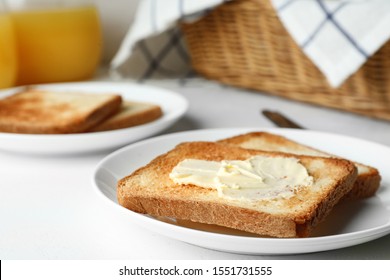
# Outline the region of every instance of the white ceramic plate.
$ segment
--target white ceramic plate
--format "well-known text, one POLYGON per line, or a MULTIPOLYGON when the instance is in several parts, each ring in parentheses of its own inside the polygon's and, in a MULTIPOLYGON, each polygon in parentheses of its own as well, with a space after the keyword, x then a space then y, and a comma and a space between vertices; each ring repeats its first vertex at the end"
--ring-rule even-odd
POLYGON ((127 210, 118 204, 116 198, 116 182, 136 169, 144 165, 157 156, 169 150, 181 142, 203 140, 212 141, 250 131, 259 131, 259 128, 247 129, 226 129, 204 130, 177 133, 153 138, 136 143, 123 148, 108 156, 99 163, 93 178, 94 183, 105 202, 109 203, 114 208, 128 216, 129 222, 133 222, 163 235, 196 245, 216 250, 248 254, 293 254, 315 252, 341 248, 363 243, 381 237, 390 233, 390 174, 388 168, 390 164, 390 148, 379 144, 344 136, 305 130, 281 129, 266 129, 266 131, 286 136, 292 139, 341 156, 377 167, 382 175, 381 187, 376 196, 356 202, 345 202, 335 208, 323 224, 317 228, 312 237, 308 238, 280 239, 276 238, 264 238, 221 227, 192 223, 170 219, 157 219, 147 215, 143 215, 127 210))
MULTIPOLYGON (((43 135, 7 133, 0 133, 0 149, 10 151, 22 152, 40 154, 55 154, 82 153, 100 150, 117 148, 144 138, 155 135, 160 132, 168 128, 184 115, 188 107, 188 101, 179 94, 163 89, 149 86, 127 83, 99 82, 81 82, 79 83, 69 83, 38 85, 34 87, 39 88, 63 91, 78 91, 88 93, 120 93, 124 99, 138 101, 151 102, 160 105, 163 111, 163 116, 152 122, 134 127, 103 132, 86 133, 55 135, 43 135)), ((0 91, 0 99, 18 92, 22 88, 14 88, 12 89, 0 91)))

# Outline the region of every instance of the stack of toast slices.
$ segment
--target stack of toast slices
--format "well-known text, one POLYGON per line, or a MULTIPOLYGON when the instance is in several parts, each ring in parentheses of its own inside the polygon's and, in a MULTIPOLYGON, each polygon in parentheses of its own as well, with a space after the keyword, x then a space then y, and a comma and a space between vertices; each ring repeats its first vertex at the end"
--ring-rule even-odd
POLYGON ((285 238, 309 237, 318 224, 322 222, 332 210, 335 205, 349 199, 363 199, 374 195, 379 187, 381 179, 379 172, 373 167, 343 159, 298 143, 282 136, 264 132, 253 132, 244 135, 240 135, 214 142, 188 142, 180 144, 170 151, 157 157, 148 164, 142 167, 118 181, 117 190, 118 202, 126 208, 133 211, 158 217, 166 217, 189 221, 222 226, 256 234, 262 236, 285 238), (218 190, 189 183, 185 184, 180 184, 174 181, 170 176, 173 169, 185 160, 220 161, 235 161, 246 160, 255 156, 269 159, 278 158, 292 158, 302 164, 313 179, 312 185, 303 187, 293 195, 288 197, 276 197, 269 199, 248 200, 227 198, 219 195, 218 190))
POLYGON ((162 110, 159 105, 148 103, 125 100, 118 94, 106 93, 108 94, 99 94, 65 91, 61 92, 36 89, 32 88, 17 93, 0 100, 0 132, 34 134, 64 134, 105 131, 130 127, 147 123, 156 120, 162 116, 162 110))

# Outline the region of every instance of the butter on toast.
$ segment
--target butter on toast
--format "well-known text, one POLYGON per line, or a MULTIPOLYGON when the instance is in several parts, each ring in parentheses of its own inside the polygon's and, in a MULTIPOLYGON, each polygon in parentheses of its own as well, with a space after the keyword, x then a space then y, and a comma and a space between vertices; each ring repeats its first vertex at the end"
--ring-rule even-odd
POLYGON ((172 150, 154 159, 150 163, 118 181, 117 190, 118 201, 124 207, 136 212, 162 217, 169 217, 203 223, 219 225, 262 235, 277 237, 304 237, 309 236, 314 227, 326 217, 333 207, 344 195, 350 191, 357 175, 356 167, 349 161, 341 159, 305 156, 245 149, 238 147, 211 142, 194 142, 180 144, 172 150), (176 183, 171 179, 169 174, 178 163, 186 159, 197 159, 210 161, 233 160, 245 160, 254 156, 273 157, 285 157, 298 159, 313 178, 313 184, 309 187, 305 187, 289 198, 281 197, 270 199, 261 199, 249 202, 245 200, 228 198, 219 196, 217 190, 188 184, 182 185, 176 183))
MULTIPOLYGON (((244 148, 251 149, 268 151, 283 152, 295 154, 324 157, 335 157, 335 156, 296 142, 279 135, 277 135, 265 132, 251 132, 246 134, 236 136, 218 141, 219 143, 228 144, 244 148)), ((351 191, 346 195, 345 199, 360 199, 369 197, 375 194, 380 185, 381 176, 376 168, 359 163, 354 162, 358 171, 358 176, 351 191)))
POLYGON ((84 132, 118 111, 122 100, 121 96, 114 94, 90 94, 74 92, 54 92, 36 89, 30 89, 10 96, 0 100, 0 132, 22 133, 37 134, 56 134, 84 132))
POLYGON ((106 120, 99 124, 93 127, 89 131, 91 132, 104 131, 125 128, 143 124, 148 123, 157 119, 162 116, 162 111, 160 106, 154 104, 143 102, 126 101, 124 100, 121 107, 120 111, 106 120))

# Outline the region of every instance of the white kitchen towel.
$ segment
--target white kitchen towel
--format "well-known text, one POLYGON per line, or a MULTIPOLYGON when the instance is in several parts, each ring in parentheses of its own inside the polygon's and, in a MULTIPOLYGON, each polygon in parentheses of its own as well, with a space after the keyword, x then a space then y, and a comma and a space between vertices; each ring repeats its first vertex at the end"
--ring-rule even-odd
POLYGON ((338 87, 352 74, 356 72, 365 62, 373 54, 390 38, 390 0, 271 0, 281 21, 303 51, 323 73, 332 87, 338 87))
MULTIPOLYGON (((390 38, 390 0, 257 0, 261 1, 271 1, 280 19, 292 37, 306 54, 327 78, 331 86, 338 87, 352 74, 358 70, 372 54, 376 52, 390 38)), ((213 8, 230 0, 141 0, 134 23, 126 35, 118 52, 112 61, 111 68, 114 72, 119 70, 126 75, 132 75, 142 79, 159 76, 187 76, 191 73, 190 60, 181 36, 180 31, 175 25, 180 20, 195 20, 201 17, 213 8)))
POLYGON ((176 25, 178 21, 184 21, 189 22, 199 19, 211 9, 230 0, 140 0, 133 24, 128 31, 121 45, 119 50, 111 62, 110 67, 112 73, 119 76, 132 77, 138 80, 142 80, 150 78, 159 78, 163 77, 167 78, 178 77, 183 78, 192 76, 193 72, 191 68, 189 56, 179 28, 176 25))

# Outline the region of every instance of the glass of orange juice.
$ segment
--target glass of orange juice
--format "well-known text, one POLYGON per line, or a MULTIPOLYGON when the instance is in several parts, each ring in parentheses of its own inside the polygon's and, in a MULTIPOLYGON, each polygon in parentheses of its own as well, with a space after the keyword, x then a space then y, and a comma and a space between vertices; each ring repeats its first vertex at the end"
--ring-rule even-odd
POLYGON ((4 3, 0 0, 0 88, 5 88, 10 87, 14 85, 16 79, 17 67, 17 57, 16 50, 15 35, 13 25, 10 14, 6 11, 4 3))
POLYGON ((100 62, 102 47, 102 38, 100 20, 97 9, 90 0, 25 0, 21 1, 7 0, 14 24, 17 41, 17 50, 19 61, 18 67, 17 84, 21 85, 42 83, 61 82, 84 80, 93 77, 100 62))

